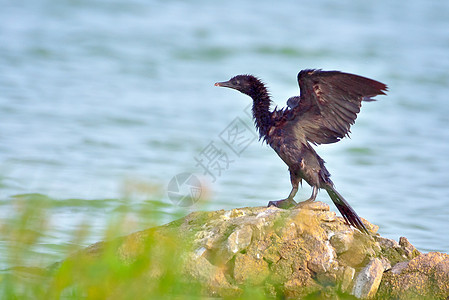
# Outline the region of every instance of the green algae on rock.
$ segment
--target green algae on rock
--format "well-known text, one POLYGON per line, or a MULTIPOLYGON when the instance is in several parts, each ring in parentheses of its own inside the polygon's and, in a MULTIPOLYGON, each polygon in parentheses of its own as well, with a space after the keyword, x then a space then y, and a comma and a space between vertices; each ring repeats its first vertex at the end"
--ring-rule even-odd
POLYGON ((362 299, 391 297, 403 298, 407 295, 443 298, 449 296, 449 256, 445 254, 421 254, 404 237, 398 242, 376 235, 378 227, 363 220, 371 235, 365 234, 346 224, 344 220, 329 210, 329 206, 319 201, 298 209, 286 210, 273 207, 253 207, 207 212, 194 212, 183 218, 162 226, 138 232, 111 242, 97 243, 71 257, 59 267, 70 261, 79 260, 86 256, 96 259, 107 251, 126 265, 147 261, 144 272, 150 280, 165 276, 167 266, 156 262, 170 249, 170 257, 176 258, 176 268, 183 281, 201 286, 202 293, 209 296, 232 297, 241 296, 248 288, 256 288, 263 291, 268 296, 295 298, 311 295, 331 296, 350 294, 362 299), (402 293, 408 289, 410 293, 402 293))

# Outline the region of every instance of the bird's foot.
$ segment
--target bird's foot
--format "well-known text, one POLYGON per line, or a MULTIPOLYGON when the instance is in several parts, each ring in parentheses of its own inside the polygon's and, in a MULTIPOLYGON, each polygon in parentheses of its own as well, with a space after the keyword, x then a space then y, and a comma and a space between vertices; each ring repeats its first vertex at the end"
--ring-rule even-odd
POLYGON ((291 198, 286 198, 286 199, 275 201, 269 201, 267 207, 274 206, 280 208, 287 209, 292 207, 296 205, 297 203, 291 198))
POLYGON ((296 209, 299 208, 304 208, 302 207, 306 206, 311 203, 314 202, 315 199, 311 198, 308 199, 303 201, 302 201, 296 204, 294 208, 296 209))

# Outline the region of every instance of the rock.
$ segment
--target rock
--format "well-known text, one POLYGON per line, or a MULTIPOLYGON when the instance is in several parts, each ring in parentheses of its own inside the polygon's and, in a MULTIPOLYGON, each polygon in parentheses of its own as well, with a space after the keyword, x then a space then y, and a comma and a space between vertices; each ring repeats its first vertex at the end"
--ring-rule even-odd
POLYGON ((367 266, 362 269, 357 276, 355 281, 353 291, 352 289, 352 294, 358 298, 363 299, 370 299, 375 296, 381 281, 384 269, 382 263, 378 258, 375 258, 369 262, 367 266))
POLYGON ((378 236, 374 237, 377 241, 384 257, 388 257, 392 265, 394 265, 398 262, 411 259, 419 255, 420 253, 416 248, 409 243, 407 239, 403 237, 400 239, 401 243, 396 242, 396 241, 378 236))
POLYGON ((330 242, 331 244, 334 248, 337 254, 340 254, 345 252, 348 251, 354 239, 352 230, 347 232, 340 232, 336 233, 330 237, 330 242))
POLYGON ((422 254, 409 261, 396 264, 393 268, 385 273, 382 279, 377 296, 380 298, 385 297, 399 299, 447 299, 449 296, 449 255, 441 253, 431 252, 426 254, 422 254))
MULTIPOLYGON (((320 202, 313 202, 296 209, 286 210, 273 207, 236 208, 228 211, 194 212, 183 218, 162 226, 134 233, 112 241, 97 243, 76 254, 54 267, 58 275, 58 268, 73 268, 87 257, 90 261, 101 260, 102 256, 114 257, 123 267, 138 265, 143 275, 152 283, 169 275, 188 285, 200 285, 205 297, 239 298, 248 289, 257 289, 274 298, 298 298, 319 295, 324 298, 338 298, 338 295, 351 293, 359 298, 393 298, 404 299, 424 297, 444 298, 449 296, 449 256, 441 253, 420 254, 406 238, 401 237, 399 242, 376 235, 377 226, 364 221, 371 234, 367 235, 350 226, 340 217, 331 212, 328 205, 320 202)), ((78 284, 65 280, 64 284, 68 286, 78 284)), ((127 287, 118 285, 117 289, 127 287)))
POLYGON ((326 211, 330 211, 330 209, 329 205, 323 202, 317 201, 313 201, 315 202, 309 202, 305 203, 302 207, 302 209, 305 209, 317 211, 321 211, 325 212, 326 211))
POLYGON ((446 257, 445 259, 436 264, 431 273, 431 278, 434 284, 437 291, 436 290, 435 296, 441 298, 448 299, 449 295, 449 261, 446 257))
POLYGON ((341 291, 345 293, 349 293, 349 289, 353 281, 355 273, 355 269, 349 266, 348 266, 344 268, 344 271, 342 276, 341 285, 341 291))
POLYGON ((431 252, 426 254, 418 256, 410 261, 409 260, 408 267, 407 266, 408 271, 415 271, 425 273, 430 273, 433 268, 442 261, 444 260, 448 260, 449 256, 446 254, 439 253, 435 252, 431 252))
MULTIPOLYGON (((348 265, 354 267, 361 267, 367 264, 371 257, 379 256, 380 252, 373 238, 362 233, 358 231, 353 233, 353 238, 348 237, 347 244, 342 248, 337 246, 338 251, 342 251, 343 249, 348 248, 346 251, 339 253, 339 259, 344 265, 348 265)), ((343 235, 343 232, 340 232, 339 235, 343 235)))
POLYGON ((270 279, 271 283, 275 285, 279 285, 283 284, 289 280, 292 276, 293 272, 292 261, 284 259, 281 259, 275 263, 271 265, 270 272, 271 270, 270 279))
POLYGON ((314 251, 311 251, 309 259, 307 265, 309 270, 315 273, 319 274, 328 272, 333 264, 336 257, 335 251, 330 245, 329 241, 321 242, 323 241, 316 240, 313 246, 314 251))
POLYGON ((382 265, 384 271, 387 270, 391 269, 391 264, 389 260, 385 257, 381 257, 381 261, 382 265))
POLYGON ((319 284, 312 279, 310 273, 305 270, 298 270, 292 274, 292 277, 284 284, 283 289, 283 296, 290 298, 301 298, 305 296, 309 295, 318 291, 323 288, 319 284))
POLYGON ((239 252, 245 249, 246 249, 251 242, 252 234, 252 230, 250 225, 246 225, 236 230, 230 234, 227 240, 227 247, 230 252, 235 253, 239 252))
POLYGON ((234 274, 234 278, 237 284, 259 285, 268 277, 269 273, 268 262, 264 261, 262 256, 260 255, 255 256, 251 255, 247 255, 239 253, 235 256, 234 274))
POLYGON ((225 275, 222 269, 218 267, 212 265, 206 258, 202 257, 191 256, 186 262, 184 270, 184 274, 188 276, 187 277, 204 283, 207 289, 211 295, 224 295, 233 294, 235 295, 241 293, 238 287, 230 284, 225 277, 225 275))
POLYGON ((399 242, 399 244, 404 251, 407 258, 411 259, 420 255, 421 253, 409 242, 407 238, 403 237, 400 237, 399 242))
POLYGON ((398 263, 392 268, 389 270, 392 274, 398 275, 396 274, 401 274, 404 269, 407 268, 409 261, 403 261, 405 262, 400 262, 398 263))

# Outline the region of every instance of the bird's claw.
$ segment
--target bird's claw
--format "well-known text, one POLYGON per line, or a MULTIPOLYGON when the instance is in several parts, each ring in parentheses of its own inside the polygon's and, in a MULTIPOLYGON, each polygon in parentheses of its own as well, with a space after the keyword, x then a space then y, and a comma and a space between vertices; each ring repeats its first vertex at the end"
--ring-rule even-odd
POLYGON ((286 199, 275 201, 269 201, 267 207, 274 206, 279 208, 286 209, 293 207, 297 204, 294 200, 290 198, 286 198, 286 199))

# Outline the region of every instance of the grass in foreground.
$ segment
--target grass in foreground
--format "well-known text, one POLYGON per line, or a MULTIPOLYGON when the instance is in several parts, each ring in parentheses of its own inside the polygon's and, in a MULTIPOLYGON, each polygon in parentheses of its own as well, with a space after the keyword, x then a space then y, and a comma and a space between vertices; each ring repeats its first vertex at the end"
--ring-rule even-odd
MULTIPOLYGON (((2 245, 2 262, 4 267, 0 272, 0 299, 180 299, 204 299, 204 288, 199 282, 189 281, 181 274, 185 255, 184 249, 190 248, 188 243, 168 234, 164 236, 149 234, 143 244, 126 243, 129 249, 121 249, 123 239, 119 237, 138 230, 130 229, 129 217, 132 213, 135 220, 136 212, 130 212, 125 203, 114 208, 115 213, 110 214, 102 233, 104 242, 96 244, 86 249, 82 246, 90 243, 86 242, 92 234, 92 225, 85 221, 78 226, 71 234, 71 242, 56 248, 65 259, 47 265, 48 257, 40 251, 44 237, 52 234, 50 223, 55 207, 61 206, 60 202, 41 195, 23 195, 14 199, 13 213, 6 219, 0 221, 0 237, 2 245), (128 251, 135 254, 127 258, 128 251)), ((138 208, 141 223, 148 223, 148 215, 153 221, 163 218, 161 210, 152 209, 158 202, 148 202, 147 206, 138 208)), ((265 297, 262 291, 249 289, 242 294, 242 299, 261 299, 265 297)), ((71 204, 81 208, 92 203, 84 200, 68 200, 71 204)), ((139 229, 151 227, 147 226, 139 229)))

